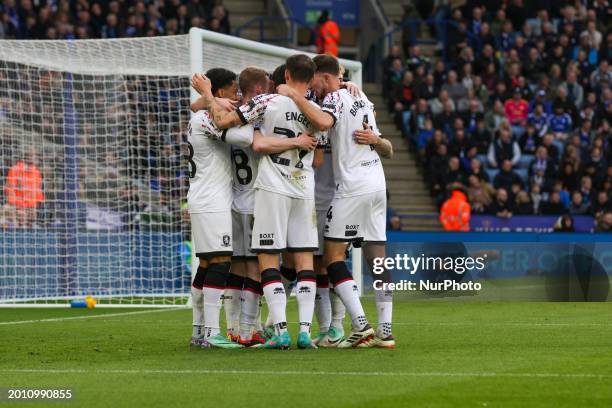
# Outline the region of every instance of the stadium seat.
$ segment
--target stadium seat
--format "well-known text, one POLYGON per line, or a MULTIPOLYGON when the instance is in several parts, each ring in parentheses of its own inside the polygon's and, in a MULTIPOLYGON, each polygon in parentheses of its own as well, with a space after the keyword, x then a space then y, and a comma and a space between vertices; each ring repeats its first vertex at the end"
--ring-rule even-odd
POLYGON ((521 178, 526 185, 527 185, 528 181, 528 169, 524 168, 519 168, 514 171, 521 177, 521 178))
POLYGON ((522 155, 520 160, 518 164, 518 168, 521 169, 528 169, 530 164, 533 160, 535 156, 533 155, 525 154, 523 155, 522 155))
POLYGON ((478 154, 476 158, 482 163, 484 167, 488 168, 489 167, 488 162, 487 155, 485 154, 478 154))
POLYGON ((491 184, 498 173, 500 171, 497 169, 489 168, 484 169, 489 177, 491 184))

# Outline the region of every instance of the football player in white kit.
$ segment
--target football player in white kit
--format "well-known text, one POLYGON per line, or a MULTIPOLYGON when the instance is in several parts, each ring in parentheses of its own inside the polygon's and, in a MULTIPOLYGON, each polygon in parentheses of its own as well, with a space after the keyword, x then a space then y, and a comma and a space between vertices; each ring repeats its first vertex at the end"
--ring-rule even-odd
MULTIPOLYGON (((230 160, 230 145, 246 148, 253 143, 256 150, 266 153, 277 153, 294 148, 314 149, 316 143, 308 135, 290 140, 258 136, 253 142, 254 130, 250 125, 237 127, 222 131, 214 123, 209 112, 205 110, 198 110, 190 120, 189 135, 191 178, 188 200, 192 222, 195 253, 200 259, 200 265, 192 286, 194 324, 193 343, 206 347, 234 348, 242 346, 228 340, 220 334, 219 317, 221 298, 228 282, 233 239, 232 216, 230 209, 233 203, 232 184, 232 166, 230 160), (204 321, 204 333, 202 333, 202 321, 204 321)), ((215 96, 221 98, 237 99, 237 87, 234 72, 222 69, 208 70, 210 90, 215 96)), ((252 73, 250 91, 245 92, 245 100, 249 101, 259 91, 257 84, 264 89, 267 85, 267 76, 265 71, 248 67, 245 71, 252 73)), ((191 107, 196 110, 204 104, 196 102, 191 107)), ((195 89, 200 91, 197 81, 192 80, 195 89)), ((239 239, 240 245, 244 246, 244 239, 239 239)))
MULTIPOLYGON (((290 347, 291 341, 287 328, 286 309, 287 298, 280 277, 279 253, 285 250, 293 252, 298 284, 302 289, 297 292, 300 331, 297 344, 299 348, 314 348, 310 335, 310 328, 314 311, 316 284, 313 262, 313 253, 318 247, 314 193, 313 152, 293 149, 280 154, 268 155, 261 158, 255 186, 255 203, 252 251, 257 253, 264 293, 277 335, 264 344, 264 348, 286 349, 290 347)), ((205 95, 216 124, 221 128, 250 123, 259 123, 263 135, 281 138, 294 138, 304 133, 310 133, 313 129, 310 122, 300 111, 291 99, 275 94, 261 95, 229 114, 215 101, 209 89, 205 95)), ((303 95, 307 92, 315 70, 314 62, 307 55, 299 54, 287 58, 285 75, 288 86, 303 95)))
MULTIPOLYGON (((327 130, 332 147, 332 155, 336 192, 328 210, 325 231, 325 255, 328 274, 337 294, 341 297, 352 319, 352 333, 337 347, 379 347, 392 348, 396 345, 391 330, 392 302, 392 291, 376 291, 376 299, 378 318, 378 328, 375 332, 369 325, 357 293, 357 287, 345 263, 345 253, 348 242, 363 243, 366 260, 371 267, 374 257, 385 257, 386 231, 386 183, 379 153, 385 157, 392 157, 392 144, 381 137, 376 125, 373 104, 363 95, 355 99, 347 90, 341 89, 338 77, 340 68, 336 58, 328 55, 320 55, 314 58, 317 70, 313 84, 314 91, 325 96, 321 109, 314 108, 303 96, 286 87, 279 87, 279 93, 287 95, 293 99, 302 111, 318 129, 327 130)), ((389 271, 385 271, 379 278, 390 282, 389 271)))
MULTIPOLYGON (((199 267, 192 283, 193 329, 191 344, 203 347, 213 347, 232 348, 241 346, 229 341, 220 334, 219 321, 221 298, 229 274, 232 251, 232 219, 230 210, 232 201, 232 181, 228 142, 239 145, 248 145, 253 136, 253 126, 245 126, 222 131, 214 124, 208 111, 199 110, 192 117, 189 124, 188 135, 190 175, 190 185, 187 198, 191 220, 194 252, 199 259, 199 267)), ((212 84, 215 97, 237 99, 237 90, 236 75, 232 72, 218 67, 207 72, 212 84)))

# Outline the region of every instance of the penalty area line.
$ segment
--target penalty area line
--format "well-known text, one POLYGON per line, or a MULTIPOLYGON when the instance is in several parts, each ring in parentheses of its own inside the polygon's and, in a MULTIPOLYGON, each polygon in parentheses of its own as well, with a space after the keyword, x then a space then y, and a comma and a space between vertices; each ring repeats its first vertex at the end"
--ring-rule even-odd
POLYGON ((612 378, 612 374, 574 373, 506 373, 484 372, 373 372, 365 371, 361 372, 353 371, 296 371, 250 370, 220 370, 210 369, 188 370, 142 369, 99 369, 95 370, 75 369, 0 369, 0 373, 65 374, 119 374, 136 375, 157 374, 166 375, 197 374, 220 375, 291 375, 300 376, 304 375, 329 376, 348 376, 391 377, 395 376, 410 377, 478 377, 491 378, 495 377, 512 378, 556 378, 579 379, 607 379, 612 378))
POLYGON ((74 316, 53 318, 12 321, 0 322, 0 326, 14 325, 38 323, 57 322, 76 320, 82 320, 98 318, 108 318, 128 316, 141 315, 145 314, 167 312, 172 311, 185 310, 182 308, 169 308, 167 309, 161 309, 114 313, 108 313, 91 315, 81 316, 74 316))

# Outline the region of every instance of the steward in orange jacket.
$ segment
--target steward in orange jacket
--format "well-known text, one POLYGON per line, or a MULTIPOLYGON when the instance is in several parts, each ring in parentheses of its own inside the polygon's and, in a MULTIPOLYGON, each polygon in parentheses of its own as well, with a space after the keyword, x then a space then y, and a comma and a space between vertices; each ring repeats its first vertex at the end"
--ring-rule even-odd
POLYGON ((321 13, 318 22, 316 32, 316 38, 317 54, 329 54, 338 57, 338 44, 340 37, 340 30, 337 24, 333 21, 329 19, 329 12, 326 10, 321 13))
POLYGON ((44 195, 42 189, 42 177, 40 172, 34 164, 27 164, 23 161, 19 161, 10 168, 7 177, 5 187, 5 193, 7 197, 7 203, 19 208, 36 208, 40 202, 44 201, 44 195))
POLYGON ((470 231, 470 227, 469 223, 471 214, 471 208, 468 202, 465 192, 460 188, 455 187, 451 194, 451 197, 442 205, 439 219, 445 231, 462 231, 466 232, 470 231))

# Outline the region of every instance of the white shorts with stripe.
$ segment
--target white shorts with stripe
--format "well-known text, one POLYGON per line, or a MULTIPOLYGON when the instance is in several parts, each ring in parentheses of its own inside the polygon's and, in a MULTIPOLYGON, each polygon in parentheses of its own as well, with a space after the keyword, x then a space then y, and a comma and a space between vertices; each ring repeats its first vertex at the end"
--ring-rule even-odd
POLYGON ((299 252, 314 251, 318 249, 317 220, 314 200, 300 199, 256 188, 255 195, 254 224, 251 244, 252 252, 257 253, 279 253, 286 250, 290 252, 299 252))
POLYGON ((342 198, 334 197, 330 206, 326 214, 326 221, 324 235, 326 240, 349 242, 361 241, 370 242, 386 242, 386 214, 387 208, 385 191, 379 191, 362 195, 342 198))
POLYGON ((222 212, 206 213, 195 213, 190 214, 193 239, 193 248, 196 255, 201 258, 210 258, 216 256, 225 256, 232 255, 232 221, 231 210, 222 212))

